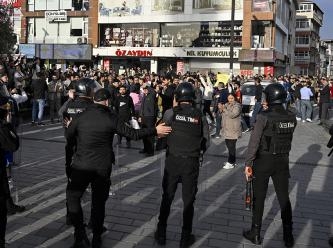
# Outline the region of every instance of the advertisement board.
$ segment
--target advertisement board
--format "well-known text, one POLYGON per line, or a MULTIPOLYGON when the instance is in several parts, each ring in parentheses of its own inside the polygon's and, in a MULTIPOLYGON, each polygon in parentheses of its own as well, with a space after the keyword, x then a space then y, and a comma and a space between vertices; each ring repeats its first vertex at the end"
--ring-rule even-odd
POLYGON ((39 56, 37 57, 40 57, 42 59, 52 59, 53 57, 53 44, 40 44, 38 45, 39 47, 39 56))
POLYGON ((86 60, 91 60, 92 54, 92 49, 91 45, 87 45, 81 44, 83 45, 71 44, 62 45, 60 44, 55 44, 54 47, 54 59, 62 59, 69 60, 73 59, 86 60))
MULTIPOLYGON (((120 16, 118 17, 124 16, 139 15, 143 15, 144 13, 144 2, 143 0, 135 0, 119 1, 99 0, 99 14, 102 16, 120 16)), ((146 2, 150 2, 150 0, 149 1, 145 1, 146 2)))
POLYGON ((253 0, 252 5, 252 10, 258 12, 267 12, 271 11, 271 5, 270 0, 253 0))
POLYGON ((19 50, 20 54, 24 55, 28 58, 33 58, 36 54, 35 44, 19 44, 19 50))
MULTIPOLYGON (((198 13, 208 13, 224 11, 231 11, 232 4, 232 0, 217 0, 213 1, 205 0, 193 0, 193 12, 198 13)), ((241 0, 235 0, 235 10, 239 10, 243 8, 243 1, 241 0)))
MULTIPOLYGON (((133 0, 121 1, 99 0, 99 13, 100 17, 104 16, 113 17, 117 17, 138 16, 142 15, 147 16, 165 14, 184 14, 185 5, 190 11, 186 11, 188 15, 195 13, 202 13, 206 14, 213 13, 218 13, 222 11, 231 11, 232 0, 133 0)), ((243 0, 235 0, 235 11, 243 9, 243 0)))
POLYGON ((152 11, 169 12, 175 12, 175 13, 179 12, 183 12, 184 8, 184 1, 186 0, 167 0, 169 1, 161 0, 152 0, 152 11))

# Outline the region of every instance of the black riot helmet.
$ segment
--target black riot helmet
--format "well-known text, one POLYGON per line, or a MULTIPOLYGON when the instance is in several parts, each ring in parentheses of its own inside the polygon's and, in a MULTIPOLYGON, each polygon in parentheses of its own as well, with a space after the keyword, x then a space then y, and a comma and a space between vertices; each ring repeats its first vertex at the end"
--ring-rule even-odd
POLYGON ((192 84, 187 82, 183 82, 178 85, 175 91, 175 98, 177 102, 193 102, 195 99, 195 92, 194 88, 192 84))
POLYGON ((97 82, 89 78, 82 78, 76 82, 75 85, 75 95, 80 96, 92 97, 93 93, 101 87, 97 82))
POLYGON ((94 95, 94 101, 99 102, 107 100, 111 98, 111 94, 110 94, 109 90, 102 88, 98 90, 97 90, 94 95))
POLYGON ((265 96, 265 100, 266 100, 268 105, 278 104, 282 104, 286 102, 287 94, 287 93, 284 87, 279 83, 273 83, 266 86, 266 87, 263 91, 263 92, 265 96))

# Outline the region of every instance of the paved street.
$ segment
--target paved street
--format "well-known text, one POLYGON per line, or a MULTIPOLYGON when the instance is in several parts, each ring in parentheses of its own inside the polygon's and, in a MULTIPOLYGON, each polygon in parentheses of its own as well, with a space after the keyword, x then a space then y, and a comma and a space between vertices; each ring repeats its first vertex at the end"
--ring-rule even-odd
MULTIPOLYGON (((18 154, 21 163, 13 169, 17 191, 16 196, 20 204, 27 205, 27 212, 9 217, 6 239, 10 247, 69 247, 73 241, 73 229, 65 225, 65 196, 66 178, 64 172, 64 149, 65 143, 61 126, 56 124, 43 127, 31 127, 25 124, 20 128, 22 147, 18 154)), ((137 152, 142 148, 142 142, 133 142, 132 149, 115 148, 117 159, 112 175, 112 187, 107 205, 105 223, 109 231, 103 238, 104 247, 157 247, 153 238, 161 196, 161 183, 165 153, 159 153, 152 157, 146 158, 137 152)), ((333 157, 326 157, 329 150, 325 147, 330 136, 324 128, 314 123, 298 123, 294 138, 293 146, 290 158, 291 177, 290 186, 292 206, 294 211, 294 231, 297 245, 294 247, 328 247, 327 241, 332 231, 333 209, 333 170, 331 166, 333 157)), ((222 170, 222 165, 226 158, 226 147, 223 139, 214 139, 205 157, 200 176, 199 189, 195 206, 194 229, 197 241, 193 247, 256 247, 242 238, 242 230, 249 227, 251 223, 250 212, 244 210, 244 202, 245 180, 243 174, 244 155, 250 134, 246 133, 237 143, 238 167, 231 170, 222 170)), ((268 191, 262 232, 264 239, 263 247, 283 247, 281 222, 279 208, 272 183, 268 191)), ((178 247, 182 222, 182 203, 178 189, 169 220, 167 236, 167 247, 178 247)), ((87 191, 83 200, 86 221, 88 221, 90 209, 90 195, 87 191)))

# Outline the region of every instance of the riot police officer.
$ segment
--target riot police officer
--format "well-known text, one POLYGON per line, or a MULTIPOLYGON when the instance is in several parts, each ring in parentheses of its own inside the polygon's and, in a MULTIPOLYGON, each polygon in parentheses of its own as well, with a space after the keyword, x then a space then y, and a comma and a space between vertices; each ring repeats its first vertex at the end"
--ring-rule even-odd
MULTIPOLYGON (((93 97, 94 91, 101 87, 93 80, 88 78, 84 78, 73 82, 68 86, 69 94, 73 94, 69 98, 63 105, 59 111, 59 116, 62 116, 65 126, 69 120, 76 117, 79 114, 86 110, 87 107, 94 103, 92 97, 93 97)), ((66 143, 65 150, 65 162, 66 174, 68 178, 71 172, 70 167, 74 153, 76 142, 75 140, 72 140, 73 144, 66 143)), ((66 224, 70 225, 71 223, 67 213, 66 218, 66 224)), ((67 130, 65 127, 65 137, 67 130)))
POLYGON ((192 225, 194 210, 194 203, 197 189, 199 170, 199 162, 201 151, 205 151, 208 145, 209 137, 208 124, 200 109, 195 108, 193 105, 195 97, 195 89, 191 83, 183 82, 175 89, 175 100, 178 104, 174 107, 166 111, 163 118, 164 123, 172 127, 172 132, 167 137, 167 148, 164 173, 162 184, 163 192, 160 210, 159 220, 154 237, 158 244, 165 245, 166 241, 166 236, 167 220, 170 212, 170 208, 179 182, 182 182, 182 198, 184 203, 182 232, 181 236, 180 247, 188 247, 195 242, 195 238, 192 232, 192 225))
MULTIPOLYGON (((69 100, 64 104, 63 113, 63 118, 65 122, 72 118, 76 117, 80 113, 86 110, 87 107, 93 104, 93 96, 94 92, 101 87, 94 80, 87 78, 82 78, 74 83, 74 98, 69 100)), ((69 170, 72 159, 74 153, 74 149, 70 149, 70 147, 74 147, 75 144, 66 144, 65 150, 66 154, 66 171, 67 175, 71 172, 69 170)), ((65 131, 66 133, 66 128, 65 131)))
POLYGON ((8 112, 7 107, 8 98, 6 97, 0 96, 0 248, 5 248, 5 235, 7 220, 7 211, 6 200, 11 198, 10 193, 7 177, 5 163, 4 155, 5 151, 9 151, 13 152, 17 150, 19 146, 19 139, 14 130, 13 126, 9 123, 6 120, 8 112))
POLYGON ((294 246, 294 238, 292 232, 292 212, 288 189, 289 177, 289 154, 293 137, 293 133, 297 123, 295 114, 284 109, 283 104, 286 100, 287 94, 282 84, 274 83, 267 86, 263 92, 265 105, 267 104, 266 109, 259 114, 250 138, 246 157, 245 172, 247 180, 251 175, 251 170, 253 173, 253 207, 252 226, 250 230, 243 232, 243 236, 255 244, 260 244, 262 241, 260 235, 265 199, 270 176, 272 178, 280 207, 283 226, 283 237, 286 248, 294 246))
POLYGON ((101 234, 103 233, 103 226, 105 211, 105 203, 109 195, 109 188, 111 184, 110 177, 113 160, 113 148, 112 143, 114 134, 116 133, 134 140, 140 139, 146 136, 163 135, 170 133, 171 128, 162 124, 156 127, 137 130, 131 128, 121 121, 116 114, 109 109, 109 102, 111 95, 107 89, 99 89, 94 96, 94 104, 92 104, 82 113, 72 120, 68 127, 66 137, 69 145, 75 144, 76 150, 71 167, 71 171, 66 191, 66 196, 68 204, 68 210, 71 221, 74 226, 75 230, 74 234, 75 240, 73 247, 89 247, 89 241, 86 234, 83 222, 83 215, 81 205, 81 198, 88 185, 91 184, 92 190, 92 211, 91 215, 93 235, 92 243, 92 247, 97 248, 102 246, 101 234), (72 141, 77 140, 77 144, 72 141))

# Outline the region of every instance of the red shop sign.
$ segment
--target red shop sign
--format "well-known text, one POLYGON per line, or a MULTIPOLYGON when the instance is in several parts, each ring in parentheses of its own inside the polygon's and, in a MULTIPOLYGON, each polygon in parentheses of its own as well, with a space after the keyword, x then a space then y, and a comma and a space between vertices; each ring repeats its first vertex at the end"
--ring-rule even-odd
POLYGON ((117 49, 115 53, 118 57, 128 56, 137 57, 151 57, 153 54, 152 50, 131 50, 121 49, 117 49))

